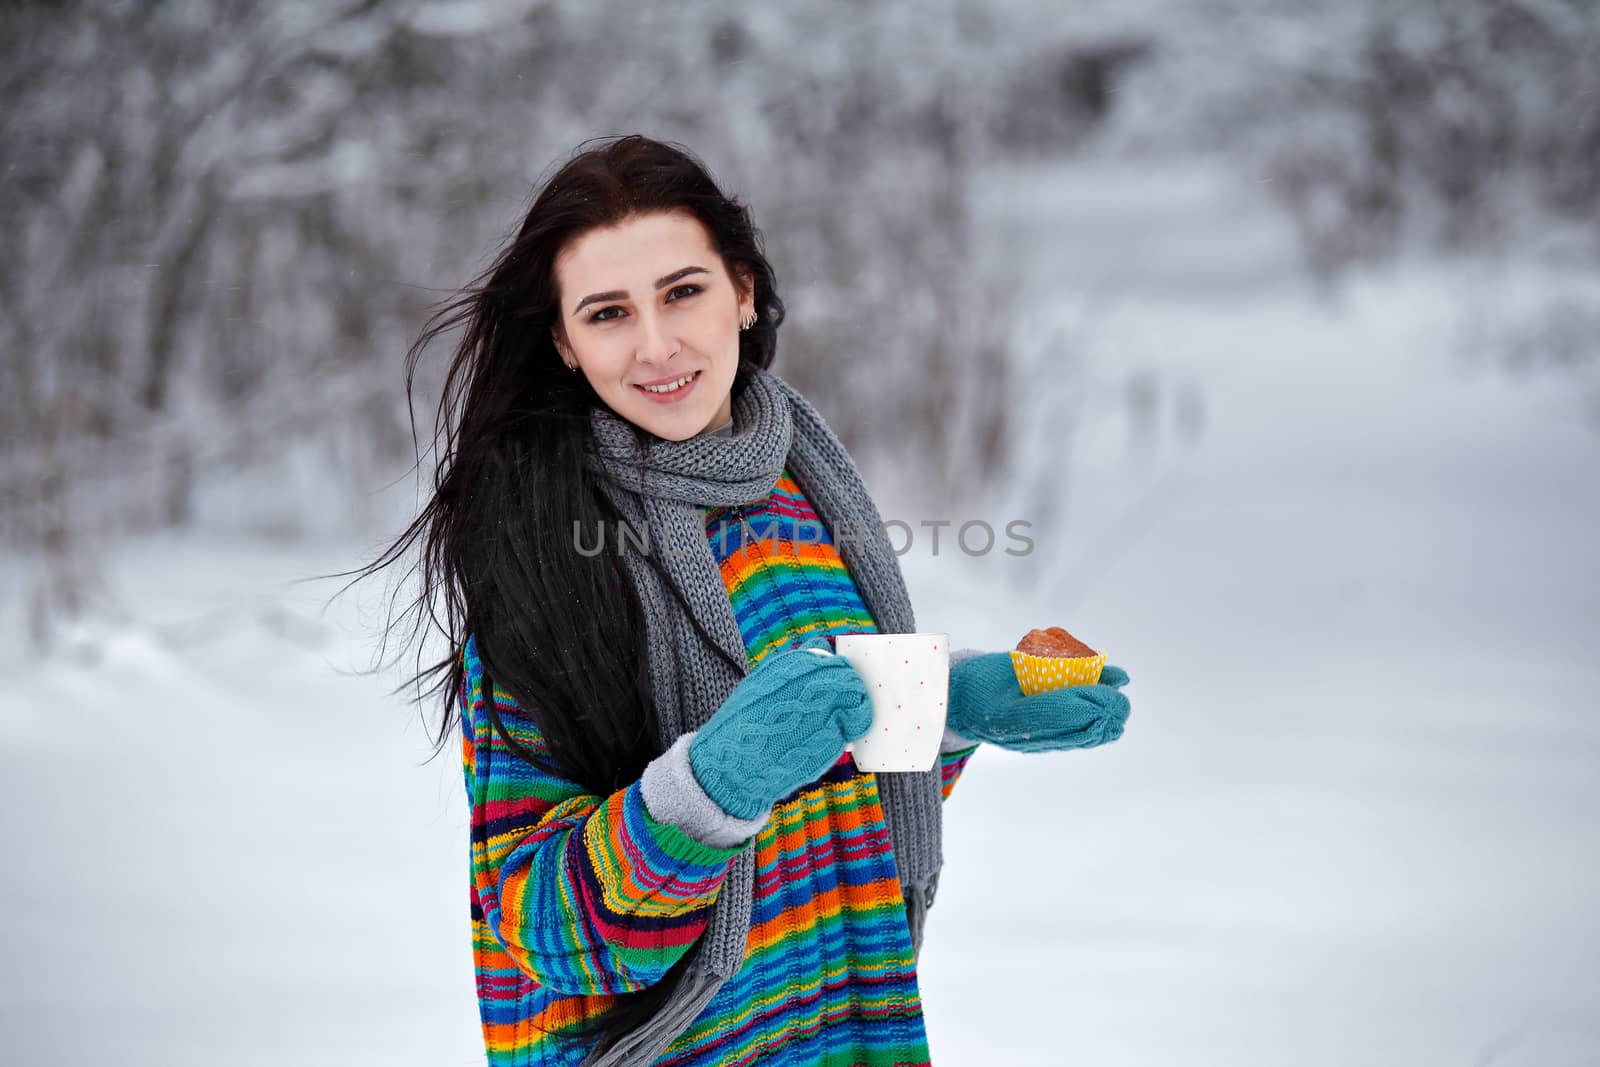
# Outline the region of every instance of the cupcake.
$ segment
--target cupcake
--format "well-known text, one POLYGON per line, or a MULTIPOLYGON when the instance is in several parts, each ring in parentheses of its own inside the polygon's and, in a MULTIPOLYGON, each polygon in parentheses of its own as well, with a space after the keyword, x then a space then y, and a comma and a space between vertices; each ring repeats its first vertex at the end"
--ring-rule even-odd
POLYGON ((1061 627, 1030 630, 1010 653, 1018 682, 1025 696, 1074 685, 1092 685, 1098 682, 1106 657, 1078 640, 1061 627))

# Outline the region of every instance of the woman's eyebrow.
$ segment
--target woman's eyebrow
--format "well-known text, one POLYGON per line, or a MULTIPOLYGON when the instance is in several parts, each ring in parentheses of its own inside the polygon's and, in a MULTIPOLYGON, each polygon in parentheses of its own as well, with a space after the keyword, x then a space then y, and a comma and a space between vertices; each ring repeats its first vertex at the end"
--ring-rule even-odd
MULTIPOLYGON (((654 282, 654 289, 659 290, 686 276, 696 273, 709 273, 705 267, 692 265, 680 269, 662 277, 654 282)), ((601 301, 623 299, 628 295, 626 290, 613 290, 587 296, 580 301, 573 311, 574 315, 582 311, 584 307, 591 303, 601 301)))

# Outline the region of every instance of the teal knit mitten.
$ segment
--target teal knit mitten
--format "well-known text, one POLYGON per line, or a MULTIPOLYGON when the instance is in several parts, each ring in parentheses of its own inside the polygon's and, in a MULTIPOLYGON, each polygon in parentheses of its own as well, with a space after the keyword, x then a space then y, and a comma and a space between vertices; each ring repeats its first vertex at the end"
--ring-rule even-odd
POLYGON ((1016 751, 1033 752, 1095 747, 1119 739, 1132 706, 1120 689, 1130 681, 1125 670, 1106 664, 1097 685, 1077 685, 1026 696, 1020 691, 1009 652, 976 655, 951 667, 948 729, 963 737, 1016 751))
POLYGON ((819 656, 805 649, 830 650, 826 641, 818 636, 795 648, 770 653, 736 687, 689 744, 689 761, 700 786, 730 815, 749 820, 826 772, 841 756, 846 743, 869 733, 872 717, 869 693, 854 667, 840 655, 819 656))

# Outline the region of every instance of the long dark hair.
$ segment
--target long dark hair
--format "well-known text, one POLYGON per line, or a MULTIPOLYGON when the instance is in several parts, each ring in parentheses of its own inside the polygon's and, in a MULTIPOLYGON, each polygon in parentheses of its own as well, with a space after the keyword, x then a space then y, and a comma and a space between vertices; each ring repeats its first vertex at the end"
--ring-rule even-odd
MULTIPOLYGON (((461 326, 463 332, 444 380, 432 441, 438 450, 432 497, 410 526, 373 562, 353 573, 364 578, 420 547, 421 592, 408 610, 421 637, 429 620, 447 638, 447 656, 412 676, 408 686, 435 677, 418 698, 443 697, 433 754, 442 751, 460 723, 455 704, 463 679, 461 645, 471 633, 484 668, 483 702, 494 729, 518 754, 603 797, 631 784, 662 750, 643 645, 643 615, 630 581, 618 581, 625 538, 593 556, 572 549, 573 530, 615 529, 620 517, 595 487, 582 459, 591 440, 590 409, 602 402, 583 376, 563 365, 550 335, 560 319, 554 263, 563 246, 586 232, 643 213, 686 209, 705 226, 731 277, 742 267, 753 277, 757 322, 742 333, 733 396, 740 396, 755 368, 771 366, 784 310, 748 208, 722 192, 702 163, 680 145, 631 134, 578 150, 540 189, 514 238, 487 269, 435 311, 406 355, 406 387, 415 437, 413 383, 421 352, 437 335, 461 326), (494 706, 492 683, 506 691, 543 733, 553 765, 511 738, 494 706)), ((619 998, 589 1024, 559 1031, 564 1037, 595 1038, 600 1049, 653 1015, 684 974, 688 953, 658 983, 619 998)), ((701 627, 651 551, 635 555, 658 571, 710 648, 732 661, 701 627)))

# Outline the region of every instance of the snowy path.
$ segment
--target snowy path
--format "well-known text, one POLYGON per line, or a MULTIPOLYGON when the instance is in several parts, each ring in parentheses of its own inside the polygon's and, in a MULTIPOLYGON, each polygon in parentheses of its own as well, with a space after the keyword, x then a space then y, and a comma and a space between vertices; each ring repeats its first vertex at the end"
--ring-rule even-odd
MULTIPOLYGON (((1002 574, 959 556, 905 558, 922 627, 1001 649, 1031 625, 1068 624, 1132 672, 1135 717, 1124 740, 1103 751, 1027 757, 980 751, 949 806, 946 873, 930 925, 922 979, 936 1064, 1560 1067, 1600 1058, 1600 874, 1600 725, 1595 715, 1600 449, 1555 389, 1464 376, 1449 354, 1449 280, 1425 273, 1361 287, 1340 311, 1320 307, 1291 283, 1280 231, 1257 209, 1236 209, 1199 173, 1179 180, 1088 168, 1044 181, 1020 172, 995 202, 996 240, 1041 273, 1036 311, 1073 321, 1087 291, 1116 297, 1087 340, 1085 373, 1102 386, 1146 369, 1158 384, 1154 442, 1130 449, 1126 420, 1109 417, 1074 440, 1064 536, 1002 574), (1174 420, 1185 388, 1204 386, 1204 419, 1174 420)), ((482 1062, 467 938, 465 814, 454 750, 423 768, 424 733, 382 678, 362 677, 375 596, 315 618, 332 585, 285 587, 289 579, 355 564, 364 546, 340 543, 280 550, 199 536, 127 548, 107 568, 135 622, 95 625, 94 643, 38 663, 0 662, 0 836, 10 875, 0 886, 0 1021, 10 1062, 68 1064, 469 1064, 482 1062)))
MULTIPOLYGON (((1545 1065, 1600 1062, 1600 443, 1557 387, 1465 375, 1448 348, 1454 311, 1446 278, 1402 275, 1353 290, 1341 311, 1322 308, 1283 281, 1269 220, 1233 207, 1204 177, 1145 179, 1121 171, 1032 180, 1025 172, 992 204, 1024 228, 1053 234, 1036 261, 1048 282, 1070 296, 1096 285, 1117 295, 1089 356, 1091 377, 1155 367, 1165 382, 1204 381, 1207 430, 1197 443, 1131 453, 1113 419, 1074 450, 1066 576, 1044 590, 978 611, 976 627, 950 623, 958 644, 1004 647, 1027 627, 1064 622, 1129 669, 1136 715, 1118 745, 1096 752, 1039 758, 980 751, 952 800, 943 885, 923 980, 935 1055, 947 1063, 1545 1065), (1194 285, 1206 262, 1219 265, 1209 285, 1194 285), (1084 543, 1106 569, 1082 567, 1084 543)), ((924 628, 945 628, 940 618, 968 621, 984 595, 924 558, 915 578, 924 628)))

